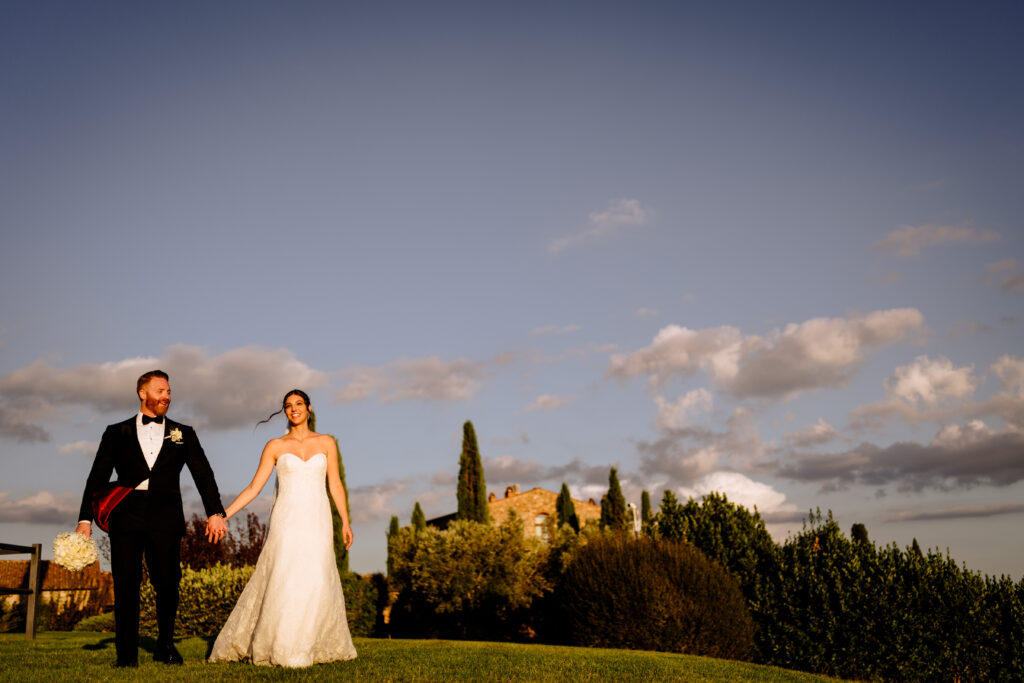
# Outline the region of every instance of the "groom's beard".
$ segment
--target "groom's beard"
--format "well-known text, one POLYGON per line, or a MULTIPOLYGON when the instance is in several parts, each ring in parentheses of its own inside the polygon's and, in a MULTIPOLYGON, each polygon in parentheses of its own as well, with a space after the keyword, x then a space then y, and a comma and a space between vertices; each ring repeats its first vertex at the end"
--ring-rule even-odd
POLYGON ((163 400, 147 397, 144 402, 145 408, 156 416, 164 416, 168 410, 170 401, 168 400, 163 400))

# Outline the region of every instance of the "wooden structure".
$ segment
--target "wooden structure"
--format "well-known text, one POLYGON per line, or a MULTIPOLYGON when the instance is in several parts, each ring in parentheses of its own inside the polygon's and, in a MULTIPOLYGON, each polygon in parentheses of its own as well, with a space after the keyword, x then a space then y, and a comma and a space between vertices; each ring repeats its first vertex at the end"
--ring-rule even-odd
POLYGON ((30 546, 21 546, 10 544, 0 543, 0 554, 31 554, 31 559, 29 565, 29 579, 27 588, 0 586, 0 594, 14 594, 27 596, 28 600, 26 624, 26 638, 34 639, 36 631, 36 622, 40 603, 42 576, 40 570, 41 543, 30 546))

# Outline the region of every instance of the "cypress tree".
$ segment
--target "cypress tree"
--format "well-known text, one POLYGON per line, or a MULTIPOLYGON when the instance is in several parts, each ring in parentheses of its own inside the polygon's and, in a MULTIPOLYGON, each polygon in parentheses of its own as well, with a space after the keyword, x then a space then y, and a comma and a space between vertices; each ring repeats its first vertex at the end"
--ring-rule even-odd
POLYGON ((464 432, 458 480, 457 497, 458 505, 456 518, 462 520, 478 521, 485 524, 490 522, 483 468, 474 428, 471 421, 466 421, 463 428, 464 432))
POLYGON ((559 496, 556 502, 557 523, 559 527, 568 524, 575 532, 579 532, 579 520, 574 507, 567 484, 563 482, 559 496))
POLYGON ((602 498, 602 508, 601 527, 616 530, 627 530, 626 502, 619 483, 616 469, 611 467, 609 477, 609 488, 606 496, 602 498))
POLYGON ((642 530, 646 533, 650 533, 653 520, 653 515, 651 505, 650 495, 647 490, 642 491, 641 504, 641 518, 642 530))
MULTIPOLYGON (((349 553, 345 546, 345 540, 343 534, 343 524, 332 496, 330 494, 328 485, 328 497, 332 515, 333 541, 338 571, 343 576, 349 572, 349 553)), ((335 442, 338 458, 339 475, 346 499, 346 513, 351 520, 350 503, 341 451, 336 437, 332 436, 335 442)), ((309 430, 316 432, 316 416, 314 411, 310 408, 308 422, 309 430)))
POLYGON ((415 504, 411 520, 411 524, 414 531, 418 532, 426 529, 426 519, 418 500, 415 504))
POLYGON ((387 568, 388 577, 393 577, 393 560, 391 556, 391 549, 390 542, 398 533, 400 528, 399 524, 399 520, 397 516, 393 515, 391 518, 389 528, 387 532, 388 545, 387 568))
MULTIPOLYGON (((328 495, 332 514, 333 536, 337 567, 343 577, 349 570, 349 552, 346 548, 343 533, 343 523, 332 496, 328 495)), ((334 439, 338 454, 338 461, 339 475, 345 495, 346 513, 351 521, 350 505, 343 461, 336 437, 334 439)))

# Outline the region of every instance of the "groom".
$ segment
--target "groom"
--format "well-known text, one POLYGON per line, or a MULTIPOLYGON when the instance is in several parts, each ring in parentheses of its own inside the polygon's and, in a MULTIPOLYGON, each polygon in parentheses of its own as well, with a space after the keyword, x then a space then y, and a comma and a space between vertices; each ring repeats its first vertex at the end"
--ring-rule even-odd
POLYGON ((112 472, 116 471, 118 484, 134 488, 111 514, 109 525, 112 571, 114 583, 117 667, 135 667, 138 663, 140 592, 143 556, 156 596, 158 637, 154 660, 169 664, 182 664, 182 658, 173 644, 174 628, 179 599, 181 540, 186 530, 180 488, 180 472, 187 465, 200 494, 207 516, 207 534, 212 540, 221 538, 227 530, 221 500, 211 467, 193 429, 165 417, 171 398, 168 375, 159 369, 142 374, 137 381, 137 392, 141 403, 139 413, 124 422, 108 426, 103 435, 84 492, 76 531, 90 537, 93 514, 92 494, 108 485, 112 472))

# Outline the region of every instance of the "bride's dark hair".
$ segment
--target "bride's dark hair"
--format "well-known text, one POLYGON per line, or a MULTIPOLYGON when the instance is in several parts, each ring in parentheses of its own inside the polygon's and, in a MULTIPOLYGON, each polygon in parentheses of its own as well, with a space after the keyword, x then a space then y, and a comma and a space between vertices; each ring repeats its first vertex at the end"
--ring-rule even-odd
POLYGON ((274 417, 284 411, 286 403, 289 397, 296 395, 303 399, 309 412, 307 419, 307 426, 313 421, 313 415, 311 407, 311 403, 308 395, 303 391, 299 389, 294 389, 286 393, 281 403, 282 407, 267 418, 257 423, 257 427, 262 424, 269 422, 274 417))

